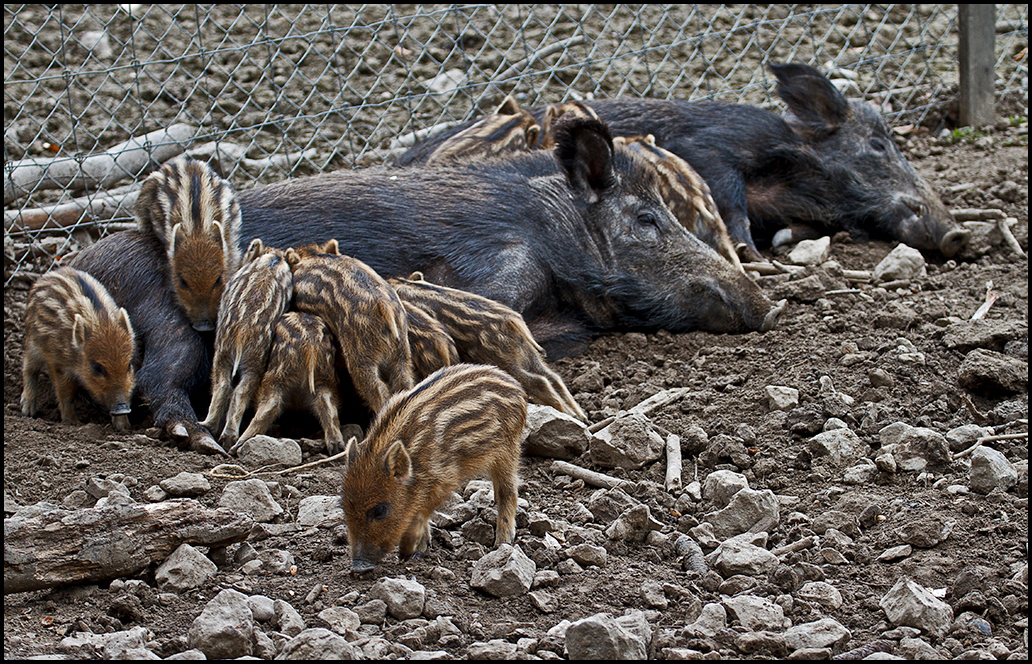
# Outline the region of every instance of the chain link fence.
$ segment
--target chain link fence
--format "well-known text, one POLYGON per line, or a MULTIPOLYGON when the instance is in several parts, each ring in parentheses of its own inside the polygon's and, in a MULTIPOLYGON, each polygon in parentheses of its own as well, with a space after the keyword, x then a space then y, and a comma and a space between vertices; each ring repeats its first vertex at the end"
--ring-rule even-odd
MULTIPOLYGON (((816 64, 850 95, 879 104, 891 123, 922 125, 936 132, 948 121, 957 90, 957 5, 724 6, 480 5, 6 5, 4 11, 5 286, 19 275, 49 269, 58 257, 110 231, 131 226, 135 184, 160 161, 185 149, 210 161, 239 188, 330 170, 381 164, 422 134, 489 111, 509 92, 523 105, 625 95, 741 102, 779 109, 767 63, 791 61, 816 64)), ((996 100, 1027 116, 1027 5, 996 5, 996 100)))

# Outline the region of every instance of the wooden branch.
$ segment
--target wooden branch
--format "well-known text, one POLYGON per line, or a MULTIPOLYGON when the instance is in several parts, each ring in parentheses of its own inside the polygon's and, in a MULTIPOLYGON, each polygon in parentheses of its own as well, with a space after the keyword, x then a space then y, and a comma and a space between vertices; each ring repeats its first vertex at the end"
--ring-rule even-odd
POLYGON ((67 189, 80 190, 88 187, 106 188, 127 177, 138 177, 149 164, 159 164, 183 152, 185 144, 194 138, 198 130, 190 125, 179 123, 166 128, 153 131, 141 137, 134 137, 102 153, 84 158, 81 163, 76 159, 68 157, 48 158, 26 158, 4 166, 4 200, 5 206, 35 191, 43 189, 67 189), (150 152, 143 147, 149 144, 150 152))
POLYGON ((97 222, 120 217, 135 218, 135 205, 142 182, 138 182, 109 191, 105 194, 78 198, 62 203, 24 210, 4 210, 4 226, 6 231, 19 230, 34 230, 68 228, 86 220, 97 222))
POLYGON ((402 135, 398 136, 391 140, 388 150, 395 150, 410 147, 420 141, 429 136, 460 124, 458 121, 447 121, 427 128, 418 130, 402 135))
POLYGON ((967 208, 963 209, 957 209, 950 211, 956 222, 973 221, 988 221, 993 220, 1002 219, 1006 216, 1003 211, 999 209, 980 209, 967 208))
POLYGON ((624 480, 616 478, 580 467, 560 460, 556 460, 552 462, 552 469, 557 472, 582 480, 587 484, 598 487, 609 489, 623 486, 631 483, 624 480))
POLYGON ((224 141, 217 142, 212 141, 186 151, 186 155, 192 158, 205 161, 215 160, 221 172, 227 173, 231 170, 229 166, 234 163, 238 163, 246 169, 260 172, 272 168, 287 170, 302 159, 313 158, 318 154, 318 150, 314 148, 285 154, 274 154, 267 157, 255 159, 247 157, 247 149, 239 145, 224 141))
POLYGON ((1025 257, 1026 255, 1012 232, 1011 226, 1017 224, 1017 219, 1013 217, 997 219, 997 226, 1005 242, 1011 249, 1015 253, 1021 257, 1025 257))
POLYGON ((72 583, 99 582, 134 574, 166 558, 182 543, 206 546, 223 546, 246 539, 254 522, 250 516, 224 508, 209 509, 192 499, 174 499, 158 503, 115 506, 76 510, 55 509, 47 511, 27 509, 4 521, 4 593, 31 591, 72 583))
POLYGON ((627 411, 619 411, 616 415, 608 417, 594 424, 590 425, 587 429, 589 433, 595 433, 613 423, 617 418, 626 416, 635 413, 645 415, 657 409, 667 405, 683 397, 689 392, 689 388, 673 388, 659 392, 644 400, 627 411))
POLYGON ((815 544, 816 540, 814 536, 807 536, 771 551, 772 554, 779 557, 798 551, 812 547, 815 544))
POLYGON ((978 439, 975 444, 968 448, 953 455, 953 460, 969 455, 984 443, 1002 440, 1007 440, 1028 439, 1028 432, 1011 434, 1003 434, 983 437, 978 439))
POLYGON ((666 454, 667 462, 665 478, 665 487, 668 492, 680 491, 682 484, 681 476, 682 466, 680 437, 675 434, 669 434, 666 438, 666 454))
POLYGON ((983 319, 993 304, 997 299, 997 294, 993 289, 993 283, 991 279, 990 281, 986 282, 986 293, 984 301, 972 315, 970 320, 976 320, 983 319))

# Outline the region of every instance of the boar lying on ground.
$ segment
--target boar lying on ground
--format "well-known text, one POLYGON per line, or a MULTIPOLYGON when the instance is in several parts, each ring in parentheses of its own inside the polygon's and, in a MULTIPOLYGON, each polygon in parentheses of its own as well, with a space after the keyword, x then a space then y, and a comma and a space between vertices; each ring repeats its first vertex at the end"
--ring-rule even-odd
POLYGON ((515 378, 522 385, 531 401, 549 406, 587 422, 587 417, 570 393, 561 378, 545 364, 543 350, 534 340, 522 317, 510 308, 487 298, 469 292, 437 285, 425 281, 420 273, 415 273, 408 279, 394 279, 388 280, 403 302, 416 305, 439 321, 455 344, 461 362, 498 366, 515 378))
POLYGON ((244 411, 251 404, 265 371, 272 342, 274 326, 289 305, 293 292, 292 272, 282 250, 263 246, 261 239, 254 239, 247 250, 243 264, 228 282, 219 309, 211 380, 213 393, 206 420, 201 424, 213 432, 217 431, 225 413, 227 420, 218 441, 224 447, 234 446, 237 440, 244 411))
POLYGON ((326 324, 316 316, 297 312, 285 312, 275 324, 271 350, 268 355, 268 363, 257 391, 254 418, 229 453, 235 453, 241 444, 251 437, 265 433, 285 407, 301 407, 316 414, 323 429, 327 449, 332 455, 342 451, 344 443, 339 424, 338 409, 339 404, 338 381, 335 369, 336 343, 326 324))
POLYGON ((125 308, 132 322, 138 348, 143 352, 136 373, 137 391, 153 412, 155 426, 162 427, 175 442, 188 442, 192 449, 208 453, 225 453, 206 429, 198 423, 191 397, 204 398, 207 394, 208 378, 211 368, 211 333, 208 340, 194 328, 178 303, 172 287, 165 252, 155 237, 142 235, 137 231, 123 231, 111 235, 77 253, 71 261, 71 266, 89 273, 105 286, 118 305, 125 308))
POLYGON ((408 391, 394 395, 373 422, 361 445, 352 437, 345 448, 347 465, 343 478, 342 503, 348 528, 353 573, 370 572, 386 554, 397 546, 402 559, 425 551, 430 540, 429 519, 450 494, 476 475, 487 475, 493 483, 498 512, 494 544, 511 542, 515 535, 520 440, 526 417, 526 395, 513 377, 495 367, 459 364, 439 370, 408 391))
POLYGON ((30 291, 26 307, 21 406, 23 416, 34 417, 37 411, 39 373, 46 367, 54 384, 62 422, 78 423, 73 401, 77 385, 83 387, 92 398, 109 411, 118 429, 129 411, 135 378, 132 364, 135 348, 134 333, 127 310, 119 307, 103 285, 89 274, 70 267, 62 267, 40 276, 30 291))
POLYGON ((293 273, 294 283, 294 307, 299 311, 320 317, 327 325, 337 340, 342 358, 356 390, 375 415, 382 408, 391 394, 411 388, 414 382, 408 336, 406 313, 397 295, 387 282, 362 261, 339 253, 337 240, 330 240, 322 245, 313 243, 285 252, 293 273))
POLYGON ((215 330, 220 299, 226 283, 235 271, 240 261, 239 234, 240 214, 233 187, 219 176, 206 163, 183 157, 178 157, 167 162, 144 181, 136 205, 137 221, 140 232, 155 238, 165 250, 175 296, 194 327, 201 332, 215 330))
POLYGON ((473 292, 505 304, 523 316, 534 336, 553 360, 584 348, 592 335, 609 330, 647 330, 735 332, 765 331, 773 327, 780 312, 756 284, 679 225, 662 200, 657 171, 635 155, 615 150, 608 128, 594 119, 571 118, 557 122, 555 150, 530 152, 481 164, 343 171, 240 191, 243 233, 280 247, 337 237, 342 252, 364 262, 385 277, 403 277, 419 269, 432 282, 473 292))
MULTIPOLYGON (((918 249, 937 251, 950 258, 967 244, 970 232, 958 226, 935 193, 900 153, 882 117, 869 103, 848 100, 816 68, 799 64, 770 65, 778 81, 778 93, 789 108, 784 118, 760 108, 742 104, 627 98, 586 102, 616 135, 654 135, 657 145, 683 158, 705 179, 739 254, 751 261, 759 256, 753 236, 769 241, 777 230, 787 227, 790 242, 846 229, 855 235, 894 238, 918 249)), ((429 153, 452 135, 465 129, 472 121, 432 136, 399 157, 400 164, 429 153)), ((529 109, 540 124, 550 112, 550 107, 542 106, 529 109)))

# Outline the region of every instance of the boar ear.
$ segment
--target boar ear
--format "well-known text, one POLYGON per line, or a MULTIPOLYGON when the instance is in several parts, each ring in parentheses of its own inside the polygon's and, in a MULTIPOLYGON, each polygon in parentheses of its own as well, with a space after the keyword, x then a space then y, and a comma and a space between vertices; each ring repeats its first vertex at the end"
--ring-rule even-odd
POLYGON ((284 253, 285 258, 288 264, 292 268, 297 265, 301 261, 301 257, 297 251, 292 247, 288 247, 284 253))
POLYGON ((600 193, 616 183, 615 167, 613 161, 614 149, 611 135, 607 126, 596 119, 573 118, 566 121, 560 121, 556 128, 556 154, 566 173, 572 187, 590 203, 596 202, 600 193))
POLYGON ((541 131, 541 127, 535 123, 527 127, 525 131, 525 138, 528 149, 532 148, 537 144, 541 131))
POLYGON ((850 109, 849 102, 831 82, 813 66, 794 64, 771 64, 771 69, 778 80, 777 94, 787 103, 789 112, 785 119, 796 133, 817 135, 833 131, 848 119, 850 109))
POLYGON ((395 440, 388 449, 385 458, 385 472, 391 477, 400 482, 405 482, 411 477, 412 473, 411 459, 401 440, 395 440))
POLYGON ((346 465, 349 466, 353 465, 357 458, 358 454, 358 442, 356 436, 351 436, 347 442, 344 449, 344 457, 346 461, 346 465))
POLYGON ((86 321, 82 315, 76 314, 73 321, 72 342, 74 348, 79 348, 84 345, 89 335, 86 321))
POLYGON ((339 246, 338 241, 334 238, 327 241, 323 248, 323 252, 328 254, 335 255, 340 255, 339 246))

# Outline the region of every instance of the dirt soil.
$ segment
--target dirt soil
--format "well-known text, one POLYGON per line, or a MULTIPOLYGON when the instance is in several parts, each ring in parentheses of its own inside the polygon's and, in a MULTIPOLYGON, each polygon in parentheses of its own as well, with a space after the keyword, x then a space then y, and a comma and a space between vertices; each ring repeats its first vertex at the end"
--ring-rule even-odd
MULTIPOLYGON (((879 429, 898 421, 944 433, 965 423, 992 426, 996 434, 1027 432, 1028 392, 999 396, 965 392, 956 381, 964 352, 947 348, 941 339, 947 318, 968 319, 985 299, 988 281, 999 296, 985 319, 1025 324, 1025 332, 1000 349, 1027 362, 1028 262, 1002 245, 955 262, 929 257, 928 276, 891 292, 862 283, 848 285, 860 292, 822 296, 808 303, 793 298, 776 328, 765 334, 617 334, 596 339, 585 354, 556 362, 556 366, 594 422, 664 389, 687 385, 688 396, 649 415, 653 422, 686 440, 684 485, 723 467, 744 473, 752 486, 789 498, 780 523, 769 530, 768 550, 811 536, 813 521, 831 509, 858 515, 872 504, 884 519, 866 523, 841 549, 840 564, 827 563, 820 544, 789 555, 786 564, 812 563, 845 602, 835 611, 795 598, 786 614, 795 625, 828 616, 847 627, 853 636, 839 651, 871 643, 890 627, 877 602, 903 574, 944 593, 956 614, 968 608, 982 614, 992 627, 991 638, 964 632, 928 639, 943 658, 992 643, 997 655, 1027 652, 1027 585, 1011 580, 1027 563, 1027 465, 1018 488, 989 495, 950 492, 948 486, 968 484, 968 465, 961 459, 925 472, 880 473, 873 481, 851 486, 827 459, 811 457, 808 442, 831 415, 820 395, 820 377, 829 376, 836 390, 855 400, 838 415, 877 453, 879 429), (946 540, 891 563, 876 560, 884 550, 902 543, 903 532, 932 520, 951 526, 946 540), (749 455, 734 461, 686 445, 697 425, 713 440, 722 434, 744 443, 749 455), (800 407, 787 413, 769 410, 765 389, 770 384, 799 389, 800 407), (957 580, 979 578, 982 602, 961 601, 957 580), (906 338, 924 358, 924 363, 900 360, 897 339, 906 338), (878 368, 892 378, 893 386, 873 387, 869 373, 878 368)), ((487 549, 463 538, 458 527, 438 535, 427 559, 402 564, 392 555, 378 571, 385 576, 411 576, 425 585, 437 611, 452 616, 463 637, 424 647, 464 658, 471 643, 493 639, 543 639, 546 631, 564 619, 573 621, 597 613, 645 609, 655 633, 653 654, 667 647, 689 647, 731 658, 746 655, 734 645, 737 626, 713 639, 689 639, 680 629, 695 619, 702 604, 721 600, 713 580, 684 572, 672 549, 677 535, 696 525, 714 506, 660 490, 666 465, 660 460, 637 471, 606 471, 631 480, 668 537, 658 544, 609 542, 605 566, 563 572, 551 592, 559 609, 545 614, 525 595, 499 600, 469 587, 472 564, 487 549), (662 611, 642 598, 645 581, 667 583, 668 605, 662 611)), ((361 604, 374 581, 351 578, 344 528, 304 530, 283 526, 253 547, 286 549, 296 558, 297 575, 243 575, 231 559, 200 588, 125 610, 123 584, 105 584, 7 595, 4 608, 4 658, 56 654, 59 640, 76 630, 113 631, 140 624, 153 632, 153 649, 163 657, 185 649, 185 634, 208 600, 227 587, 291 602, 310 627, 322 625, 315 615, 325 606, 361 604), (320 582, 326 588, 312 605, 302 600, 320 582)), ((52 392, 39 418, 22 418, 18 407, 26 284, 16 281, 5 290, 4 486, 6 516, 13 502, 74 504, 92 477, 126 482, 134 499, 145 503, 144 490, 183 471, 206 473, 224 460, 172 448, 139 420, 128 434, 113 431, 102 412, 79 403, 88 425, 61 425, 52 392)), ((1028 165, 1027 128, 1001 126, 997 130, 957 142, 926 136, 911 138, 903 146, 916 168, 936 186, 950 208, 995 207, 1018 219, 1015 234, 1027 252, 1028 165)), ((560 532, 570 523, 601 529, 610 524, 585 522, 584 505, 595 489, 554 472, 551 459, 528 457, 523 461, 521 496, 534 512, 545 512, 560 532)), ((332 465, 286 477, 281 488, 284 525, 295 519, 300 498, 338 493, 340 475, 332 465)), ((847 270, 872 270, 894 245, 835 236, 830 257, 847 270)), ((1027 438, 993 443, 1012 463, 1027 462, 1027 438)), ((389 617, 383 625, 363 628, 391 639, 415 628, 389 617)), ((775 599, 784 593, 768 576, 758 576, 750 593, 775 599)), ((209 476, 213 488, 197 500, 215 507, 227 480, 209 476)), ((525 550, 540 549, 540 538, 521 525, 516 542, 525 550)), ((784 285, 784 276, 760 279, 771 296, 784 285)), ((140 577, 153 586, 152 571, 140 577)), ((586 455, 574 463, 591 466, 586 455)))

